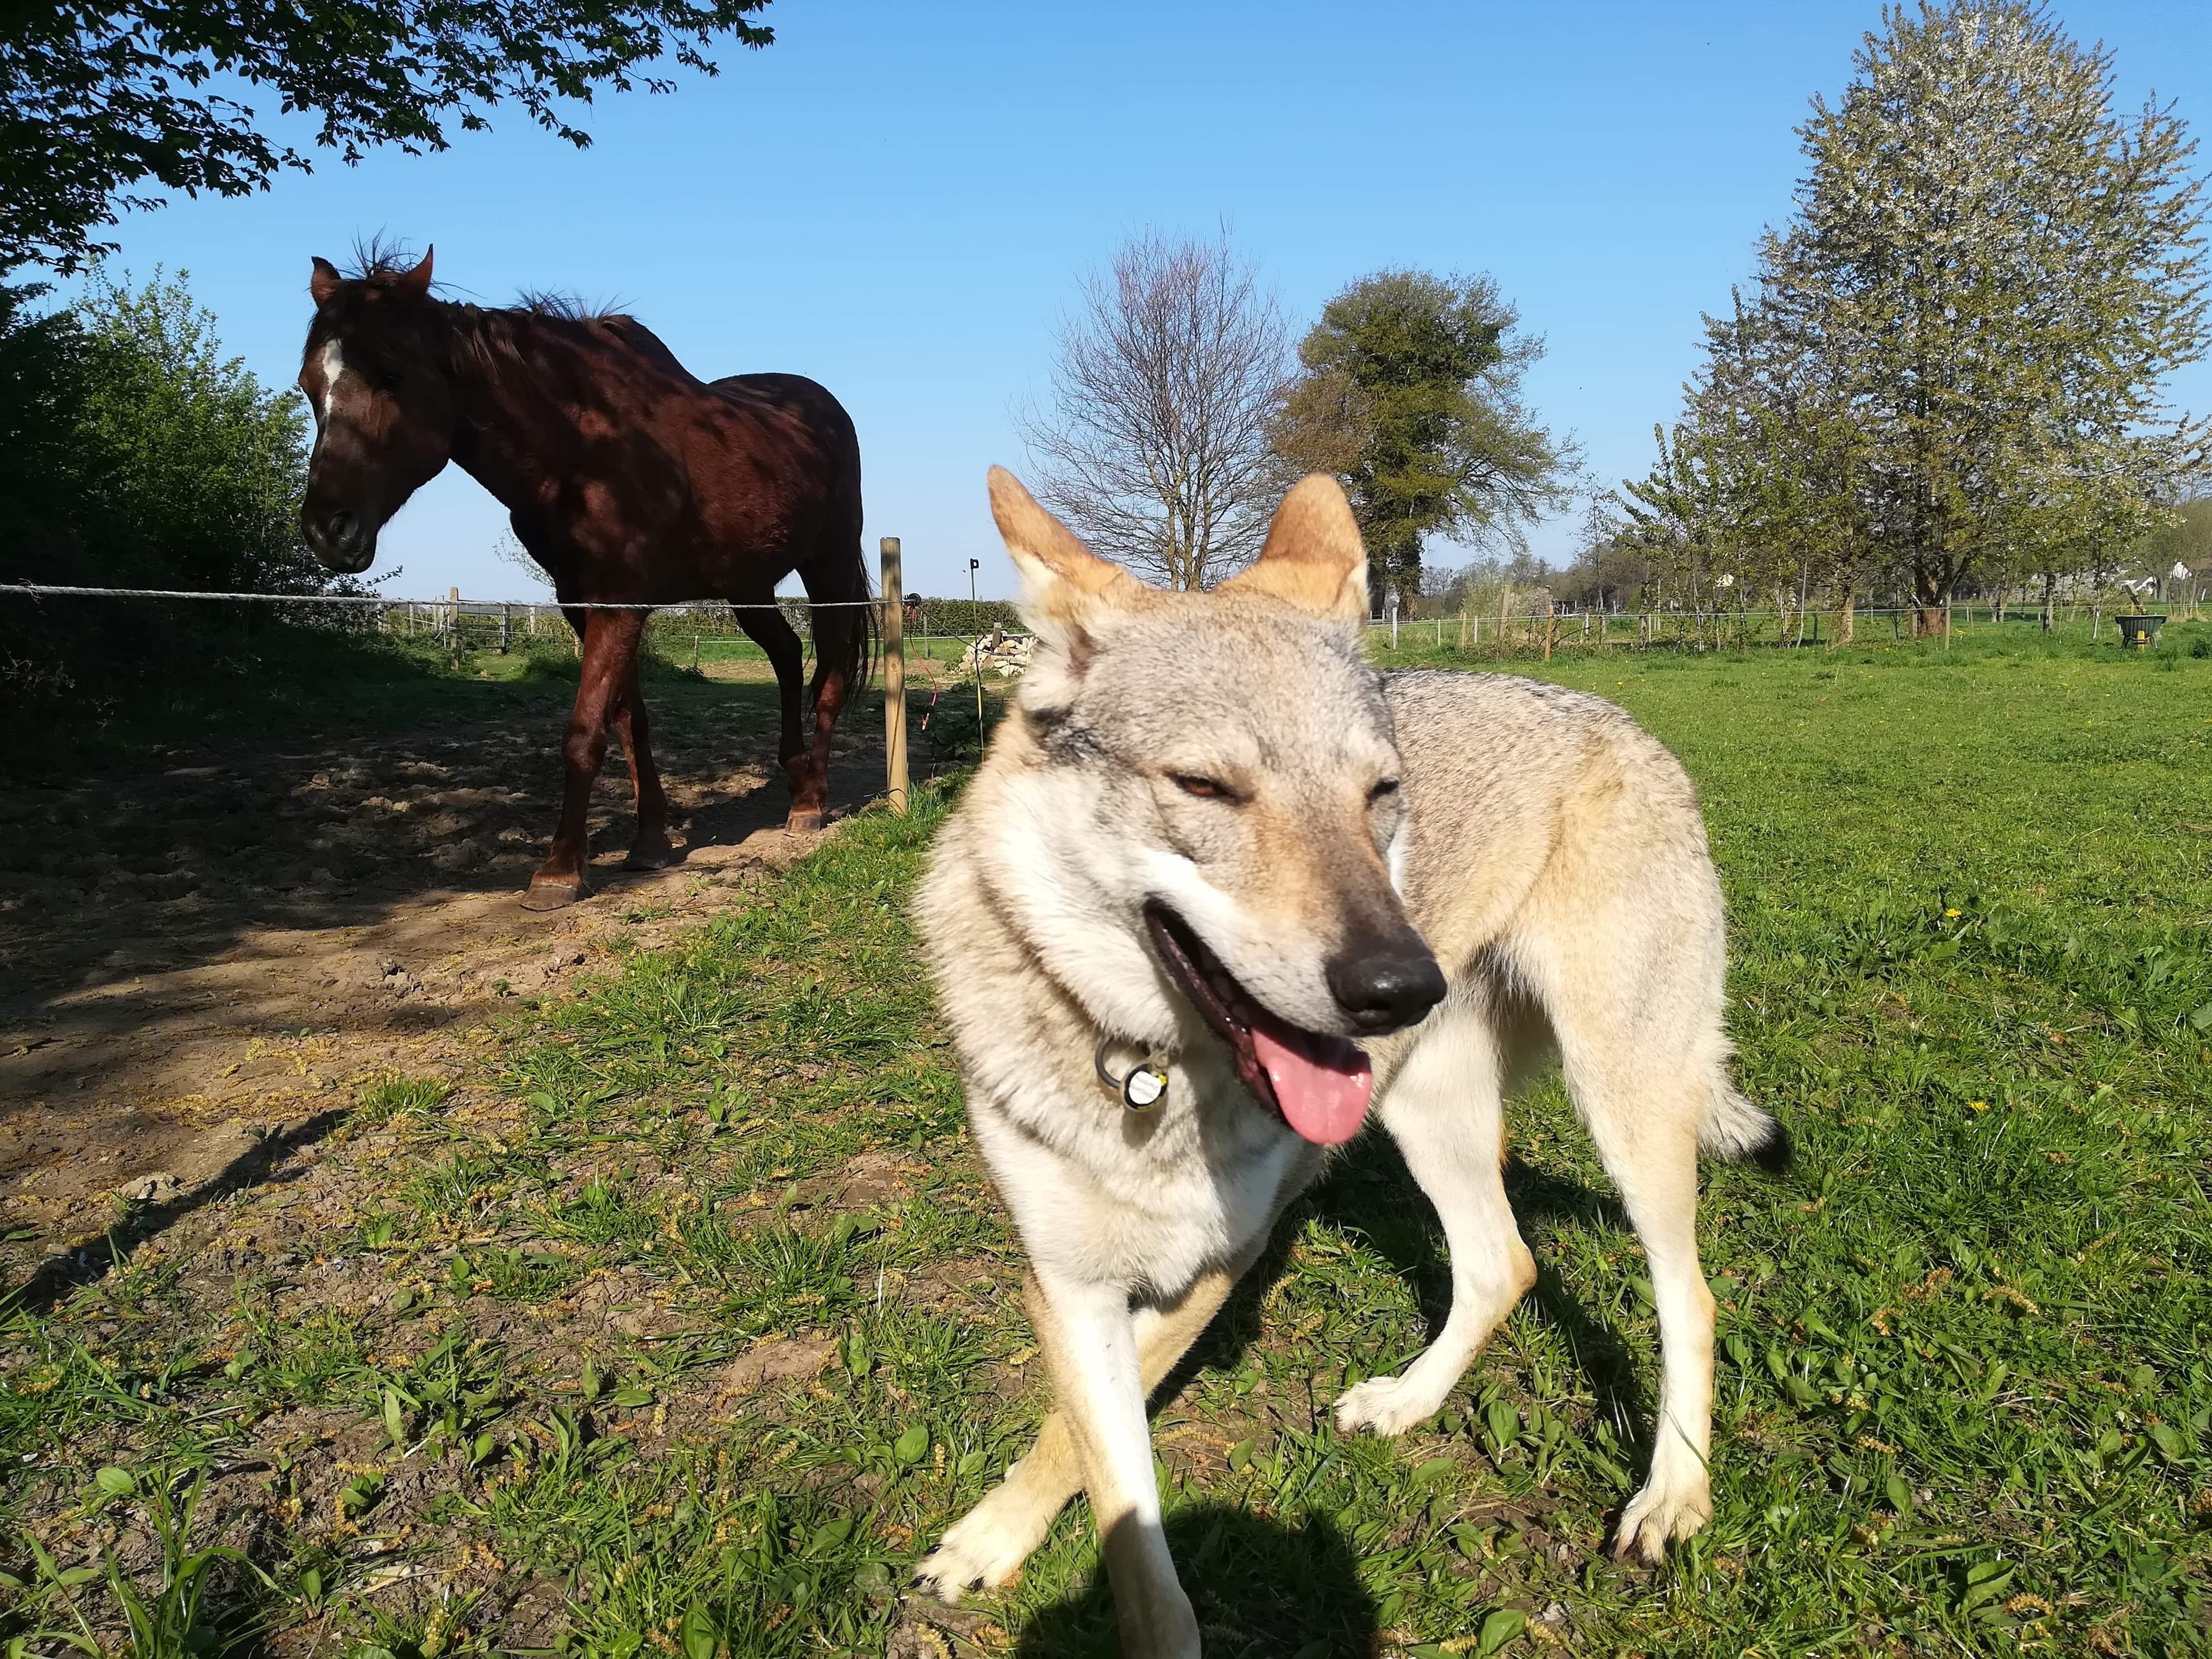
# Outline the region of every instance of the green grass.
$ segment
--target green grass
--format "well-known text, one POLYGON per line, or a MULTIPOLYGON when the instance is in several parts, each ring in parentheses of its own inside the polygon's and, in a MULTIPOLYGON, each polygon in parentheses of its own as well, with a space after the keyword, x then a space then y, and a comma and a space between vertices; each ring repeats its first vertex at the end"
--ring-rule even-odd
MULTIPOLYGON (((1656 1575, 1614 1566, 1602 1544, 1647 1453, 1658 1346, 1640 1254, 1556 1085, 1540 1085, 1516 1112, 1509 1185, 1543 1276, 1442 1414, 1397 1443, 1336 1436, 1325 1407, 1340 1389, 1416 1352, 1449 1288, 1439 1230, 1385 1143, 1364 1142, 1295 1213, 1156 1419, 1170 1535, 1214 1655, 1565 1650, 1575 1654, 2206 1653, 2212 1559, 2212 668, 2177 625, 2157 657, 1979 629, 1953 645, 1700 655, 1623 649, 1510 665, 1613 696, 1677 750, 1698 782, 1732 909, 1734 1032, 1745 1083, 1796 1135, 1800 1172, 1709 1171, 1702 1236, 1722 1315, 1713 1526, 1656 1575)), ((347 1454, 273 1474, 256 1560, 284 1595, 224 1580, 278 1644, 422 1658, 555 1642, 579 1659, 879 1652, 912 1609, 896 1596, 907 1566, 1020 1452, 1043 1407, 1042 1372, 1018 1304, 1019 1252, 973 1154, 903 906, 947 797, 933 789, 909 819, 871 814, 736 913, 496 1033, 460 1096, 395 1080, 363 1100, 353 1220, 307 1246, 368 1275, 381 1310, 340 1316, 305 1273, 237 1279, 215 1317, 173 1272, 131 1266, 43 1319, 17 1314, 0 1355, 0 1518, 63 1531, 96 1467, 187 1471, 310 1409, 357 1425, 347 1454), (432 1570, 411 1602, 363 1564, 389 1558, 432 1570), (532 1582, 567 1608, 543 1629, 509 1610, 532 1582), (502 1564, 495 1579, 453 1566, 479 1547, 502 1564)), ((1013 1589, 945 1627, 946 1650, 1066 1656, 1117 1652, 1087 1517, 1077 1504, 1013 1589)), ((1468 666, 1450 650, 1399 660, 1468 666)))

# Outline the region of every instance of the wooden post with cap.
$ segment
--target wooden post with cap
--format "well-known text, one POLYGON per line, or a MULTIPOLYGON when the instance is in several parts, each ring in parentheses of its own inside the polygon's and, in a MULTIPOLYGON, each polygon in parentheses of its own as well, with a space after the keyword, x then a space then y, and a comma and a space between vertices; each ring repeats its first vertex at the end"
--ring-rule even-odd
POLYGON ((909 807, 904 681, 902 580, 901 543, 897 537, 884 537, 880 542, 881 592, 884 612, 882 632, 887 777, 887 798, 893 811, 903 814, 909 807))

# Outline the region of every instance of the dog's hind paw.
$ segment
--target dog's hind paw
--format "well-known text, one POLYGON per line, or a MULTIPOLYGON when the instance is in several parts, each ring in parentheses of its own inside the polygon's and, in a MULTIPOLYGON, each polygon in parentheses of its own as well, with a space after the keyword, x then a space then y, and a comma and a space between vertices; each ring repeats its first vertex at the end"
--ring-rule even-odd
POLYGON ((1669 1491, 1655 1480, 1636 1494, 1625 1510, 1615 1538, 1613 1553, 1617 1559, 1656 1566, 1663 1560, 1668 1543, 1688 1538, 1702 1529, 1711 1518, 1712 1504, 1709 1484, 1704 1480, 1680 1483, 1669 1491))
POLYGON ((1399 1436, 1431 1416, 1441 1408, 1456 1378, 1439 1391, 1419 1377, 1418 1365, 1409 1368, 1405 1376, 1372 1377, 1347 1390, 1336 1401, 1334 1409, 1339 1432, 1351 1433, 1364 1426, 1383 1437, 1399 1436))

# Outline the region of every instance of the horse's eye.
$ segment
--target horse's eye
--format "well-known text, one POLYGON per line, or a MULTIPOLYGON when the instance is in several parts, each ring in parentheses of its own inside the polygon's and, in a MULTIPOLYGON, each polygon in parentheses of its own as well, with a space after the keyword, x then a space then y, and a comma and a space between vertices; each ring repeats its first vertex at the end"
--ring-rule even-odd
POLYGON ((392 392, 398 390, 404 377, 399 370, 388 370, 381 373, 376 377, 376 384, 380 391, 392 392))
POLYGON ((1398 795, 1401 788, 1400 780, 1387 778, 1376 782, 1370 790, 1369 799, 1370 805, 1377 804, 1398 795))

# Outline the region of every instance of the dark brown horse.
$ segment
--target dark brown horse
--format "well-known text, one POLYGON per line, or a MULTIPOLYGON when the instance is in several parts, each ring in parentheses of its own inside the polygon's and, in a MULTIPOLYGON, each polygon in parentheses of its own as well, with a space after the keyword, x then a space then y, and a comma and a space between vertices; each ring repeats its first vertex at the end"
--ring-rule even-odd
POLYGON ((860 544, 862 513, 857 440, 850 416, 823 386, 799 376, 765 373, 701 383, 636 320, 544 301, 489 310, 432 298, 429 253, 410 270, 374 258, 353 277, 316 258, 310 288, 316 306, 298 384, 315 410, 318 432, 301 520, 307 542, 326 567, 355 574, 372 564, 380 526, 450 459, 508 508, 515 536, 546 573, 582 642, 580 683, 563 744, 564 793, 556 838, 523 902, 551 909, 586 895, 587 804, 611 724, 621 735, 633 771, 637 830, 627 867, 654 868, 672 861, 665 800, 652 758, 636 663, 647 611, 586 607, 726 599, 774 665, 781 694, 781 757, 791 785, 790 828, 818 828, 825 809, 830 739, 840 709, 866 681, 874 627, 860 544), (813 732, 803 732, 802 643, 771 599, 779 580, 796 570, 814 602, 813 732))

